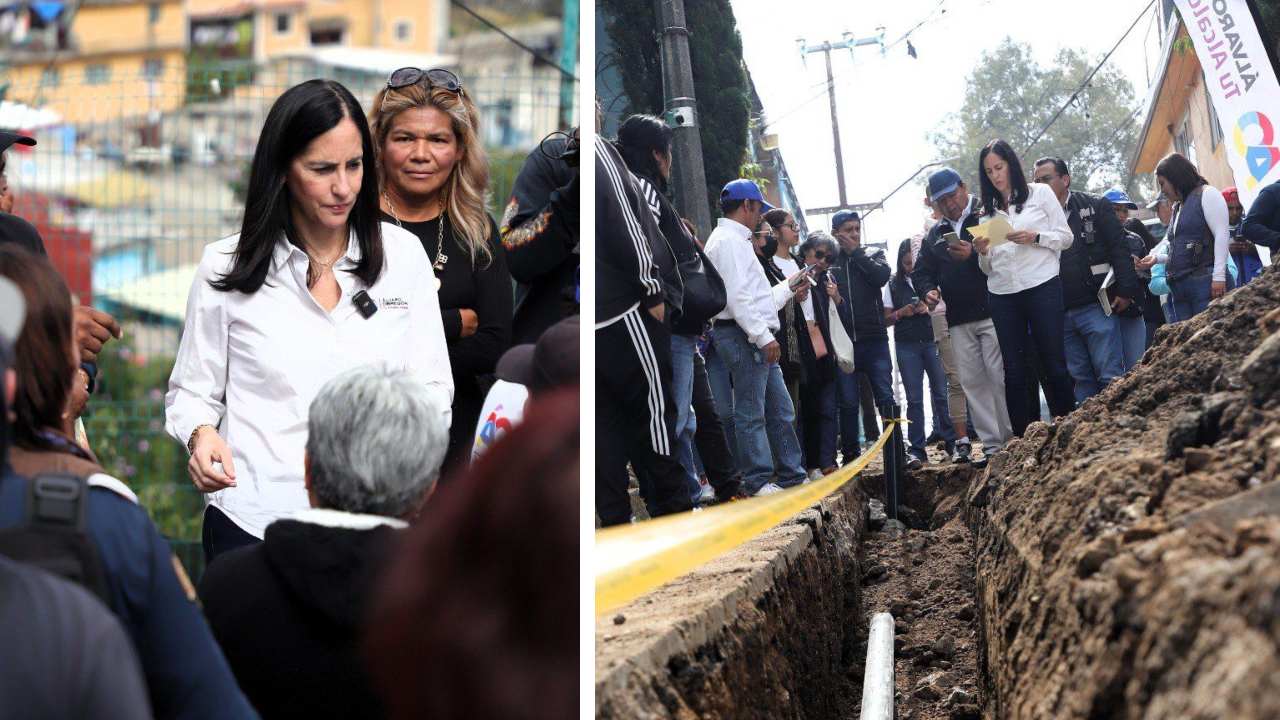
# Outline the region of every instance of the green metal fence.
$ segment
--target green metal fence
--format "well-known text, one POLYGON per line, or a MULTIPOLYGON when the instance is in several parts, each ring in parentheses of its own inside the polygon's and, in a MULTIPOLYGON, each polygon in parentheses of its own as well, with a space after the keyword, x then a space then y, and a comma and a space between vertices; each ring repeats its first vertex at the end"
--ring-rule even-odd
MULTIPOLYGON (((8 152, 8 174, 17 213, 39 226, 53 260, 79 298, 115 315, 125 328, 124 339, 109 343, 100 359, 100 385, 83 418, 90 443, 107 470, 131 486, 195 579, 204 569, 198 542, 203 500, 187 480, 185 448, 164 433, 164 395, 180 335, 187 293, 204 245, 239 230, 243 189, 258 134, 271 103, 285 89, 311 77, 328 77, 346 84, 366 108, 385 77, 385 70, 353 70, 299 58, 257 66, 241 62, 222 63, 195 58, 179 67, 144 67, 136 77, 44 73, 26 86, 10 77, 6 100, 25 106, 22 117, 38 119, 25 127, 39 139, 37 148, 8 152)), ((481 110, 483 135, 491 160, 491 214, 499 218, 524 158, 563 115, 558 74, 471 76, 459 73, 481 110)))

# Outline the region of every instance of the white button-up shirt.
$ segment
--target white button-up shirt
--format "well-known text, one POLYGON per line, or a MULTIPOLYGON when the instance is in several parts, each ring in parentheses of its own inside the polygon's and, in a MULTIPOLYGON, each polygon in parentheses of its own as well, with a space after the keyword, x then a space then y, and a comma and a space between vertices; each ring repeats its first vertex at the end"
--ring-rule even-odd
POLYGON ((988 276, 988 289, 992 294, 1007 295, 1036 287, 1060 275, 1059 260, 1061 252, 1072 245, 1074 236, 1057 196, 1049 186, 1041 183, 1029 183, 1030 194, 1019 213, 1014 205, 1009 207, 1008 218, 1014 230, 1025 230, 1040 234, 1039 242, 1027 245, 1009 242, 991 249, 987 255, 979 255, 979 266, 988 276))
POLYGON ((780 321, 777 314, 792 294, 784 282, 772 288, 756 254, 752 242, 752 233, 747 227, 727 218, 721 218, 706 243, 705 252, 725 283, 726 289, 726 308, 714 319, 735 321, 755 346, 761 348, 776 340, 772 332, 780 330, 780 321))
POLYGON ((199 424, 214 425, 232 450, 237 485, 208 495, 208 500, 248 533, 261 538, 268 524, 309 506, 302 476, 309 406, 325 382, 354 367, 378 363, 412 372, 435 393, 449 423, 453 389, 450 366, 431 265, 417 236, 386 222, 381 226, 386 262, 382 273, 371 288, 348 272, 360 259, 360 248, 353 232, 346 253, 332 268, 342 294, 332 312, 325 312, 305 285, 309 260, 305 252, 281 238, 276 244, 264 285, 254 294, 215 291, 208 282, 229 272, 239 236, 235 234, 206 247, 188 298, 185 325, 166 399, 166 431, 184 445, 199 424), (364 289, 378 308, 368 319, 360 314, 351 298, 364 289))

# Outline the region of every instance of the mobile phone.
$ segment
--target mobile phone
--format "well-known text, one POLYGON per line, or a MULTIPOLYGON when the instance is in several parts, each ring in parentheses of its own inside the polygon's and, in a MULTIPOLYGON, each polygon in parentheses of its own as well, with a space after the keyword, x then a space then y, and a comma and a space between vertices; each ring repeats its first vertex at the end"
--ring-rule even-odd
POLYGON ((964 241, 954 232, 948 232, 943 234, 942 238, 947 242, 948 246, 958 248, 963 246, 964 241))

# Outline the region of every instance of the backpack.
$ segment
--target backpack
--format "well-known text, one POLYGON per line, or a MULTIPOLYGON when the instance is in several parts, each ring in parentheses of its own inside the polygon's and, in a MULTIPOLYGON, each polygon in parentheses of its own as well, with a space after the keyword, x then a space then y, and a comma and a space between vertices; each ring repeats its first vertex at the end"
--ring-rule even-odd
POLYGON ((0 553, 12 560, 36 567, 85 587, 110 608, 109 590, 104 567, 96 547, 87 534, 86 513, 89 491, 88 479, 69 473, 58 472, 41 474, 27 481, 24 523, 0 531, 0 553))

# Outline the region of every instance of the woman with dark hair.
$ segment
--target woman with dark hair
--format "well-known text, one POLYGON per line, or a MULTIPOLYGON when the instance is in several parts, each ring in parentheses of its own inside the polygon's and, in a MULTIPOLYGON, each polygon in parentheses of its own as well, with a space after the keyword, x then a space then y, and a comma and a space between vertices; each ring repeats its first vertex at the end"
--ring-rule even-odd
POLYGON ((945 440, 949 448, 956 439, 947 404, 947 382, 934 336, 928 309, 915 290, 910 276, 915 264, 911 239, 901 242, 898 250, 896 269, 885 289, 886 309, 886 324, 895 326, 894 341, 899 373, 906 393, 910 464, 915 467, 928 462, 924 421, 923 379, 927 374, 930 387, 934 432, 945 440))
MULTIPOLYGON (((67 422, 67 408, 81 354, 73 338, 73 305, 67 286, 47 258, 14 246, 0 245, 0 277, 9 280, 21 293, 26 312, 9 364, 17 378, 11 418, 0 418, 0 432, 10 425, 13 439, 6 458, 0 456, 0 529, 7 537, 6 548, 12 550, 34 514, 32 478, 65 474, 81 479, 88 488, 79 505, 85 536, 97 560, 89 563, 68 551, 47 546, 45 559, 61 561, 60 572, 79 571, 78 583, 91 592, 119 618, 137 651, 156 718, 240 718, 257 717, 240 690, 190 592, 190 581, 131 489, 101 467, 93 453, 73 441, 67 422)), ((90 708, 82 708, 83 715, 97 714, 90 708)))
POLYGON ((1205 309, 1211 300, 1222 296, 1228 288, 1227 259, 1230 239, 1228 210, 1226 200, 1218 189, 1210 186, 1190 161, 1180 153, 1171 153, 1159 162, 1156 168, 1156 178, 1162 192, 1174 203, 1171 222, 1166 237, 1169 242, 1168 257, 1158 261, 1166 263, 1166 276, 1175 317, 1180 321, 1189 319, 1205 309))
MULTIPOLYGON (((659 229, 679 267, 701 264, 702 270, 720 280, 713 267, 665 194, 671 173, 673 131, 659 118, 648 115, 631 115, 620 125, 614 144, 634 178, 652 213, 659 229)), ((711 454, 702 457, 710 484, 701 484, 694 456, 695 431, 707 418, 696 418, 690 408, 694 397, 701 393, 710 394, 710 388, 693 387, 698 378, 708 383, 705 373, 698 373, 695 366, 698 340, 706 331, 708 323, 706 318, 694 318, 683 312, 674 315, 671 322, 672 395, 677 407, 676 436, 678 440, 678 460, 688 476, 693 502, 708 502, 714 498, 724 500, 741 494, 740 483, 730 457, 719 450, 729 445, 711 442, 711 454)), ((645 468, 636 468, 643 489, 648 490, 645 468)))
POLYGON ((485 210, 490 168, 480 135, 480 113, 456 76, 447 70, 406 67, 393 72, 373 101, 369 120, 378 159, 378 178, 381 183, 381 219, 415 234, 434 266, 431 281, 437 289, 454 386, 453 421, 444 469, 468 462, 485 392, 479 379, 493 373, 497 362, 511 342, 513 310, 512 282, 495 223, 485 210))
MULTIPOLYGON (((810 287, 806 281, 779 311, 781 358, 779 362, 798 420, 802 413, 799 388, 805 379, 817 371, 815 352, 809 329, 815 319, 810 287)), ((766 248, 762 263, 771 283, 776 284, 800 272, 801 266, 792 254, 800 242, 798 226, 791 214, 782 208, 776 208, 764 214, 761 228, 767 228, 772 239, 766 248)))
POLYGON ((302 475, 308 406, 322 385, 348 368, 379 363, 409 370, 450 406, 453 391, 436 287, 427 281, 432 267, 418 239, 406 230, 379 221, 377 184, 363 173, 375 156, 372 136, 360 105, 347 89, 332 80, 312 80, 289 89, 276 100, 268 114, 253 160, 241 233, 207 245, 190 292, 185 326, 166 398, 166 430, 192 453, 187 469, 197 490, 208 494, 203 533, 207 561, 234 547, 259 541, 270 522, 309 506, 302 475))
POLYGON ((1012 227, 1005 241, 992 248, 988 237, 976 236, 973 245, 979 253, 979 266, 988 276, 989 305, 1003 360, 1009 414, 1014 435, 1021 436, 1032 419, 1029 406, 1014 399, 1027 397, 1029 345, 1033 344, 1045 377, 1044 385, 1051 414, 1056 417, 1070 413, 1074 407, 1073 385, 1065 361, 1064 304, 1059 269, 1059 254, 1072 244, 1074 237, 1062 207, 1050 186, 1038 183, 1029 184, 1014 150, 1006 141, 996 139, 983 148, 979 155, 981 196, 985 222, 1001 215, 1012 227))

